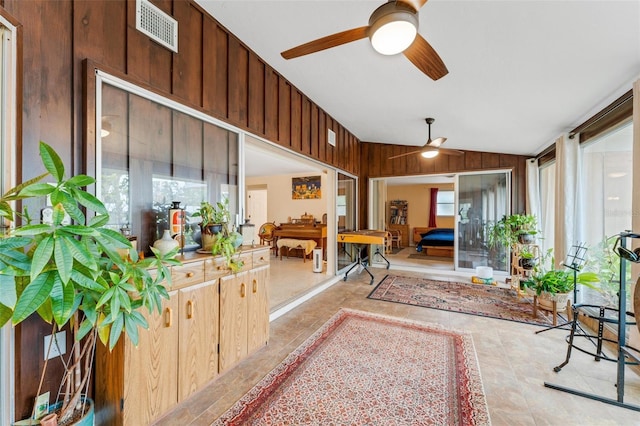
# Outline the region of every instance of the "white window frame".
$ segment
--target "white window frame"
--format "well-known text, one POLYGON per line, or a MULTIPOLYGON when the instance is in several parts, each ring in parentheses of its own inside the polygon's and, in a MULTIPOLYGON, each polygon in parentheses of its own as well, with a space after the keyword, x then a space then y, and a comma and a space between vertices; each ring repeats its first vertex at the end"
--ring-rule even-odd
MULTIPOLYGON (((0 157, 2 173, 0 180, 3 192, 15 185, 17 133, 16 129, 17 105, 16 83, 17 73, 17 53, 16 27, 0 15, 0 139, 0 157)), ((10 425, 14 418, 15 412, 15 393, 14 372, 15 362, 13 349, 14 345, 14 330, 10 323, 0 329, 0 425, 10 425)))
POLYGON ((454 190, 450 190, 446 189, 447 190, 439 190, 437 194, 437 200, 438 198, 436 209, 436 216, 449 217, 455 216, 456 209, 455 208, 455 199, 456 195, 454 190), (451 202, 443 202, 439 201, 441 195, 444 195, 444 193, 451 193, 451 202), (447 215, 447 212, 443 212, 441 206, 450 206, 451 213, 447 215))

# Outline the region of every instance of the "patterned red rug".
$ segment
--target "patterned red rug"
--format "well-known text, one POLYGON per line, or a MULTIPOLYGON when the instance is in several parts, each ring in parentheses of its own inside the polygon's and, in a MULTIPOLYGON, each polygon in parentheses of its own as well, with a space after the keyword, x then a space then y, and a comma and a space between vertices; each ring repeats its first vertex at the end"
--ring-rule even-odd
POLYGON ((534 318, 532 304, 528 299, 522 298, 518 299, 514 291, 500 287, 466 283, 441 281, 421 278, 390 275, 384 277, 375 289, 367 296, 373 299, 400 303, 469 314, 538 325, 548 326, 552 324, 552 316, 546 316, 543 311, 539 310, 536 318, 534 318))
POLYGON ((490 422, 471 334, 449 330, 437 325, 431 325, 357 311, 343 309, 335 315, 216 421, 215 425, 488 425, 490 422))

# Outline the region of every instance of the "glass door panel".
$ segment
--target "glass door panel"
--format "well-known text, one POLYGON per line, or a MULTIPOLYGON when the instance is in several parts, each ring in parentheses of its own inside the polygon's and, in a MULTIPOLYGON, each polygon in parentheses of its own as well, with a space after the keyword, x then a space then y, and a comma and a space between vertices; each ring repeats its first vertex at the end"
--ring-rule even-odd
MULTIPOLYGON (((337 227, 338 233, 345 231, 352 231, 357 230, 357 224, 356 217, 357 213, 356 204, 356 179, 350 176, 338 172, 337 199, 336 205, 337 227)), ((350 244, 344 244, 337 242, 337 270, 339 271, 350 265, 354 259, 351 250, 350 244)))
POLYGON ((502 248, 489 248, 485 237, 488 226, 501 219, 510 209, 510 172, 506 171, 466 174, 458 175, 457 227, 458 247, 456 261, 456 269, 474 269, 478 266, 490 266, 496 271, 509 272, 508 252, 502 248))

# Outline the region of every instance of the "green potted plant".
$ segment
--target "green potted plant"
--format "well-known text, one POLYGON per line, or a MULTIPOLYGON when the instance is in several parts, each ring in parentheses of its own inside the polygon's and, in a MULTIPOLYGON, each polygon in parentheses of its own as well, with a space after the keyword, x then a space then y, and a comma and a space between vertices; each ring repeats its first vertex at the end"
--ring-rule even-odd
POLYGON ((523 246, 523 248, 519 254, 519 262, 521 267, 526 270, 531 270, 536 266, 537 260, 534 253, 530 250, 528 246, 523 246))
POLYGON ((500 220, 490 225, 488 229, 487 236, 489 246, 494 247, 500 245, 506 248, 508 247, 513 248, 517 243, 526 244, 530 244, 534 242, 534 237, 537 233, 537 220, 535 216, 526 214, 514 214, 503 216, 500 220))
POLYGON ((215 204, 213 204, 207 201, 202 201, 198 210, 191 215, 191 217, 200 217, 201 221, 200 225, 201 231, 202 249, 209 252, 213 246, 218 234, 224 231, 223 227, 230 221, 230 215, 228 207, 228 199, 225 198, 224 201, 220 201, 215 204))
POLYGON ((599 276, 594 272, 582 272, 575 274, 573 270, 569 269, 556 269, 553 254, 553 249, 549 249, 535 267, 531 278, 533 282, 533 286, 528 288, 529 294, 538 296, 538 300, 541 308, 548 310, 552 310, 552 303, 555 299, 557 306, 565 306, 568 299, 576 284, 582 284, 594 289, 594 284, 599 282, 599 276))
POLYGON ((112 349, 124 333, 136 344, 140 327, 148 327, 141 310, 160 310, 162 299, 169 297, 163 282, 171 284, 168 265, 180 265, 179 261, 172 259, 176 251, 161 255, 152 248, 155 257, 143 259, 139 257, 126 237, 106 227, 109 217, 103 203, 82 188, 96 181, 85 174, 66 178, 64 165, 55 151, 45 143, 40 142, 40 156, 47 172, 8 191, 0 199, 0 215, 6 220, 16 223, 17 219, 23 220, 0 238, 0 327, 10 321, 14 326, 35 313, 53 325, 53 333, 69 324, 74 338, 74 345, 65 364, 60 407, 57 412, 59 424, 67 424, 77 410, 81 410, 89 382, 94 349, 98 341, 112 349), (22 213, 14 209, 13 203, 31 199, 44 201, 48 197, 51 202, 51 219, 49 223, 34 223, 26 210, 22 213), (95 217, 84 216, 83 209, 95 211, 95 217), (128 249, 128 256, 121 256, 117 249, 128 249), (157 274, 150 274, 148 268, 157 268, 157 274), (53 178, 52 184, 43 182, 49 176, 53 178))

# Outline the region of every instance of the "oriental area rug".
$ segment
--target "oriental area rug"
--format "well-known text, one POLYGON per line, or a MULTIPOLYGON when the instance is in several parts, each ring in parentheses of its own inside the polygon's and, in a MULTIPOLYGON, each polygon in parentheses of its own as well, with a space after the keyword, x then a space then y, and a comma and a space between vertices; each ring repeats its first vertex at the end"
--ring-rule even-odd
POLYGON ((494 286, 477 284, 443 281, 412 277, 390 275, 385 276, 368 297, 372 299, 406 304, 456 312, 538 325, 548 326, 552 324, 552 316, 547 316, 539 309, 536 318, 533 317, 532 303, 527 298, 518 298, 514 291, 494 286))
POLYGON ((490 425, 490 420, 471 334, 447 329, 435 324, 428 324, 346 309, 342 309, 293 352, 212 425, 490 425))

